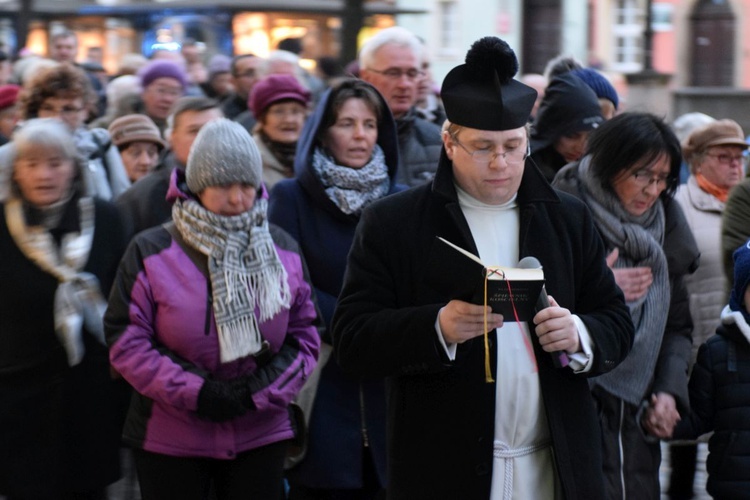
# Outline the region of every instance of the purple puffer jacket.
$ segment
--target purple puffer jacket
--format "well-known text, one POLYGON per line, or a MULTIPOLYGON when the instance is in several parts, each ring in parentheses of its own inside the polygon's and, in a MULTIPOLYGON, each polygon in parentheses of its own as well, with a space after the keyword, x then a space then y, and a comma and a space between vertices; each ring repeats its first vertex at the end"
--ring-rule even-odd
POLYGON ((287 271, 292 298, 290 307, 260 325, 261 334, 270 344, 270 357, 257 358, 250 356, 224 364, 220 362, 218 337, 210 299, 210 283, 162 225, 140 233, 131 243, 121 263, 105 317, 105 327, 112 365, 135 389, 123 432, 124 443, 136 448, 165 455, 233 459, 238 453, 294 437, 288 406, 314 368, 319 350, 316 311, 311 298, 311 289, 305 277, 303 264, 294 239, 272 224, 271 232, 280 259, 287 271), (198 394, 206 377, 226 380, 253 373, 261 388, 252 394, 256 408, 238 418, 218 423, 201 418, 196 413, 198 394))

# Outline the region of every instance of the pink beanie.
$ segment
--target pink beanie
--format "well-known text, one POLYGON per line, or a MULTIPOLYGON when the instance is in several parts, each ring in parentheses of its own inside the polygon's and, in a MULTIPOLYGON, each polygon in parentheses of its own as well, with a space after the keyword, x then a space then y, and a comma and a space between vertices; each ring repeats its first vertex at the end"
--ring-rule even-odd
POLYGON ((254 116, 257 118, 265 112, 270 105, 282 100, 295 100, 306 106, 309 103, 311 96, 310 92, 300 84, 296 77, 288 74, 272 74, 259 81, 253 88, 249 97, 248 105, 254 116))

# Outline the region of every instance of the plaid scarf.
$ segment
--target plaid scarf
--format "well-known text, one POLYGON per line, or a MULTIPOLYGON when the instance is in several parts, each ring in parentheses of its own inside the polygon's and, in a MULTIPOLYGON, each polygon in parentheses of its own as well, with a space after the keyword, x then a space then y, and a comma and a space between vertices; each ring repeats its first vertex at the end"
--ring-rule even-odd
POLYGON ((6 202, 6 222, 10 233, 15 243, 26 257, 44 271, 57 278, 59 282, 54 299, 54 313, 55 331, 66 352, 69 366, 74 366, 81 362, 85 353, 82 334, 83 327, 104 345, 104 338, 102 318, 106 307, 106 302, 101 292, 98 280, 93 274, 81 271, 87 262, 92 246, 94 230, 94 204, 92 198, 84 197, 78 199, 79 233, 65 233, 60 243, 59 250, 49 230, 42 226, 28 226, 23 211, 23 203, 19 198, 13 197, 6 202))
POLYGON ((252 210, 236 216, 221 216, 206 209, 193 199, 177 200, 173 206, 173 219, 177 229, 187 243, 208 257, 208 271, 213 292, 213 307, 217 328, 222 362, 227 362, 259 352, 262 346, 262 339, 254 309, 259 309, 259 319, 261 323, 270 319, 280 311, 289 307, 291 299, 287 273, 279 258, 268 228, 266 215, 267 201, 261 198, 256 200, 252 210))

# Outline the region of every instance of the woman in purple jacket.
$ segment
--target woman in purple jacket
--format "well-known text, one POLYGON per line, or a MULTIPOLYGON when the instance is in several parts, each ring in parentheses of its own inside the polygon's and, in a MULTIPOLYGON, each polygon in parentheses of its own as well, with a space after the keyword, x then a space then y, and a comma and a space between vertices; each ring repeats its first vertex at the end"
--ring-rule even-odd
POLYGON ((219 499, 250 498, 283 499, 282 468, 288 442, 295 434, 288 407, 315 365, 319 347, 315 309, 299 252, 290 236, 267 223, 265 193, 262 188, 260 155, 254 141, 240 125, 221 118, 204 126, 193 144, 187 164, 184 188, 175 178, 172 193, 179 193, 173 208, 173 223, 140 233, 131 244, 121 264, 104 320, 112 364, 136 390, 124 429, 123 438, 134 450, 143 499, 204 499, 212 485, 219 499))

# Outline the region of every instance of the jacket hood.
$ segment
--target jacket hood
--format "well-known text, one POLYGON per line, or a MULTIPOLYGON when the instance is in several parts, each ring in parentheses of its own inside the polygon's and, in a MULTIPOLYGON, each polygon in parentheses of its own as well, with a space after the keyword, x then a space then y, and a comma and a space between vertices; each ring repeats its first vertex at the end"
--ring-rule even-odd
MULTIPOLYGON (((323 119, 333 88, 329 88, 322 95, 312 114, 308 118, 304 126, 298 141, 294 165, 295 176, 309 194, 316 198, 321 197, 327 199, 322 184, 313 171, 312 166, 312 156, 317 143, 316 138, 322 125, 323 119)), ((398 139, 396 125, 387 103, 376 90, 383 111, 383 115, 378 124, 378 136, 377 143, 383 150, 390 180, 390 193, 396 188, 396 175, 398 163, 398 139)))
POLYGON ((727 304, 721 312, 721 324, 727 327, 734 325, 736 328, 740 335, 734 333, 732 328, 720 329, 716 331, 718 333, 731 339, 740 342, 744 341, 750 344, 750 327, 741 312, 737 311, 733 311, 727 304))
POLYGON ((554 78, 545 90, 545 94, 531 129, 531 148, 532 154, 552 144, 561 136, 594 129, 604 122, 597 96, 589 86, 576 76, 568 73, 554 78))

